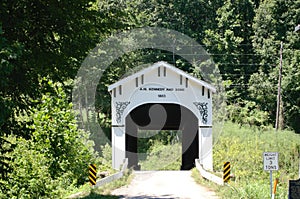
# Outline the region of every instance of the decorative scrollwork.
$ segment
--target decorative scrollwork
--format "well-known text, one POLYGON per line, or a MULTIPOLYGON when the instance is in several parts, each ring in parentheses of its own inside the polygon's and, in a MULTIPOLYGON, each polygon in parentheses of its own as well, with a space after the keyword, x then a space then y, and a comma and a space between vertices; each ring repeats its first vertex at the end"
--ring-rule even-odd
POLYGON ((130 103, 131 102, 116 102, 116 107, 115 105, 116 109, 116 120, 118 124, 121 123, 121 118, 123 114, 123 113, 126 108, 130 103))
POLYGON ((193 103, 199 111, 201 116, 202 116, 202 122, 203 124, 207 124, 208 120, 207 118, 208 116, 208 103, 202 102, 204 103, 198 102, 193 102, 193 103))

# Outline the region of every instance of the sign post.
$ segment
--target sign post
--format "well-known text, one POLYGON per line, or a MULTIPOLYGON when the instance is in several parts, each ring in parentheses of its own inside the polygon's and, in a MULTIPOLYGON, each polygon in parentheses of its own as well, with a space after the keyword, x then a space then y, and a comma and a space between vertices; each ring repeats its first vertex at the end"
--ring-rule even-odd
POLYGON ((270 187, 271 199, 272 197, 272 171, 277 171, 279 169, 278 160, 278 152, 264 152, 263 154, 264 170, 266 171, 270 171, 270 187))

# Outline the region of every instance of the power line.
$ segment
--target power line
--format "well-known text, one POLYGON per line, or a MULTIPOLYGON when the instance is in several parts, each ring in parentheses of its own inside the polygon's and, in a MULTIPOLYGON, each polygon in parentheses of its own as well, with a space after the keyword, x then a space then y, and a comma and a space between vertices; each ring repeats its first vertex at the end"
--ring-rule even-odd
MULTIPOLYGON (((221 55, 221 56, 225 55, 230 56, 234 56, 238 55, 243 56, 262 56, 261 54, 255 53, 181 53, 179 52, 181 51, 176 51, 174 52, 176 56, 185 55, 190 56, 194 55, 195 56, 217 56, 221 55), (180 53, 180 54, 176 54, 176 53, 180 53)), ((171 51, 167 51, 169 52, 160 52, 160 54, 165 55, 173 55, 173 52, 171 51)), ((162 51, 166 51, 168 50, 164 50, 162 51)), ((157 49, 160 50, 162 49, 157 49)))

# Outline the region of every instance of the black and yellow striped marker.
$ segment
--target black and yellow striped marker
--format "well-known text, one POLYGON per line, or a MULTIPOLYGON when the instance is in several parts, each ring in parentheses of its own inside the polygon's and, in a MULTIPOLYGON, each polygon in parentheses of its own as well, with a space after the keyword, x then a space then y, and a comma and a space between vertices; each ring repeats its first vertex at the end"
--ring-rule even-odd
POLYGON ((89 167, 89 182, 92 184, 90 185, 95 185, 96 183, 96 165, 94 164, 90 164, 89 167))
POLYGON ((224 162, 223 175, 223 182, 229 182, 230 178, 230 162, 224 162))

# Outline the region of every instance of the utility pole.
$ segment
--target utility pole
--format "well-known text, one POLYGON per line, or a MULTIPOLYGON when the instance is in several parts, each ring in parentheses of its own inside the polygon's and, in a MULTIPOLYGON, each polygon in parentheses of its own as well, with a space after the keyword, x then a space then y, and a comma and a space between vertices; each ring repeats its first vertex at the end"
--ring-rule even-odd
MULTIPOLYGON (((281 109, 280 103, 281 105, 281 88, 282 72, 282 55, 283 47, 283 43, 281 40, 280 55, 280 64, 279 73, 278 86, 277 103, 276 120, 275 127, 276 131, 277 131, 279 127, 280 111, 281 113, 280 107, 281 109)), ((281 119, 283 119, 282 117, 281 119)))
MULTIPOLYGON (((299 34, 300 30, 300 24, 298 24, 295 28, 294 32, 298 32, 299 34)), ((299 155, 299 180, 300 178, 300 153, 299 155)))

